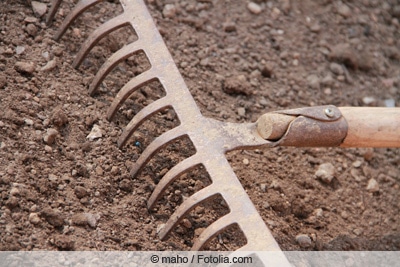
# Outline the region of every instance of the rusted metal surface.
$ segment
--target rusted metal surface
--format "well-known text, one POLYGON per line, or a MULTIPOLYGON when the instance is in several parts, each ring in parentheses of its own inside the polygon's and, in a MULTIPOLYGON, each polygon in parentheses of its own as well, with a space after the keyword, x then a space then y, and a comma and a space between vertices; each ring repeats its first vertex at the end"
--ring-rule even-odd
POLYGON ((274 146, 317 147, 333 147, 341 145, 347 134, 348 130, 348 126, 346 121, 337 107, 330 105, 325 106, 308 107, 289 110, 283 110, 265 114, 261 116, 257 123, 257 130, 264 139, 271 139, 270 136, 275 139, 274 146))
MULTIPOLYGON (((179 138, 186 137, 190 138, 196 150, 195 154, 181 162, 167 172, 156 187, 148 202, 149 210, 153 207, 168 186, 181 174, 199 165, 203 165, 212 180, 211 184, 185 200, 170 218, 160 233, 160 238, 165 239, 170 232, 185 215, 196 206, 203 202, 218 196, 222 197, 228 205, 230 212, 216 221, 206 228, 195 242, 192 249, 199 250, 213 237, 231 225, 235 224, 239 226, 247 240, 247 244, 239 249, 243 251, 281 251, 279 246, 257 211, 225 157, 225 153, 232 150, 245 148, 249 149, 261 146, 272 146, 273 142, 263 139, 257 132, 257 123, 238 124, 222 122, 202 116, 150 15, 142 0, 121 0, 120 2, 124 10, 122 14, 104 24, 94 31, 83 45, 73 64, 77 68, 90 50, 101 38, 110 32, 123 26, 130 24, 136 32, 138 40, 124 47, 111 56, 98 71, 89 88, 90 94, 94 94, 103 80, 118 63, 130 56, 143 51, 151 65, 148 70, 130 80, 118 93, 108 111, 107 118, 112 119, 120 107, 129 96, 140 87, 154 80, 158 80, 166 92, 165 96, 152 103, 137 113, 127 126, 117 142, 119 147, 124 146, 136 129, 147 119, 156 112, 168 108, 172 108, 180 121, 180 125, 168 131, 157 138, 146 148, 135 164, 131 172, 133 176, 137 175, 146 164, 162 147, 179 138)), ((101 1, 83 1, 79 2, 63 23, 55 38, 60 39, 68 27, 83 11, 101 1)), ((53 7, 59 5, 60 1, 53 1, 53 7)), ((284 260, 280 263, 288 266, 288 261, 284 260)), ((50 21, 56 12, 48 16, 50 21)))

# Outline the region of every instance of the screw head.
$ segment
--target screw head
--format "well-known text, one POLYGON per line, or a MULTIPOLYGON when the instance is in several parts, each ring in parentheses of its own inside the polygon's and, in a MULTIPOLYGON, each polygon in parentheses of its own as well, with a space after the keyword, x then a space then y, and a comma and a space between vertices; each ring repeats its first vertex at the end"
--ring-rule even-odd
POLYGON ((330 118, 334 117, 335 113, 334 115, 334 112, 332 108, 326 108, 324 111, 325 115, 330 118))

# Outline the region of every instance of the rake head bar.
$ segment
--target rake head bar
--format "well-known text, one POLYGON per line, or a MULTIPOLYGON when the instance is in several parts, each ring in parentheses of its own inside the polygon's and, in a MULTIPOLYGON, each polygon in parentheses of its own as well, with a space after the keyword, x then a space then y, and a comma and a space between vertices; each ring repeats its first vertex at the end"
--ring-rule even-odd
MULTIPOLYGON (((167 172, 156 187, 147 203, 150 210, 169 185, 181 175, 202 164, 211 177, 212 183, 188 198, 177 209, 160 232, 160 238, 164 240, 181 219, 197 205, 220 195, 228 205, 230 212, 217 220, 205 229, 193 245, 192 250, 201 250, 207 241, 230 226, 235 224, 239 226, 247 240, 247 244, 239 249, 245 251, 281 251, 275 240, 246 193, 225 157, 225 152, 237 149, 257 147, 261 145, 270 146, 270 142, 258 137, 245 138, 243 132, 256 131, 255 124, 238 124, 221 122, 202 116, 150 15, 143 0, 119 0, 125 12, 108 21, 92 32, 79 51, 73 64, 77 69, 85 57, 101 38, 113 31, 127 25, 131 25, 136 32, 138 40, 122 48, 111 56, 98 71, 89 88, 90 94, 94 94, 103 80, 119 62, 139 52, 143 52, 152 66, 148 70, 131 79, 118 93, 107 113, 107 117, 110 121, 126 99, 135 91, 147 83, 158 80, 166 92, 165 96, 150 104, 135 115, 123 132, 118 141, 118 147, 124 146, 135 130, 148 118, 155 113, 168 108, 173 108, 181 124, 166 132, 154 140, 143 152, 132 169, 131 174, 135 177, 151 158, 162 148, 176 139, 187 137, 191 140, 196 150, 195 154, 179 163, 167 172)), ((60 39, 67 29, 79 15, 90 7, 102 1, 96 0, 81 0, 67 17, 56 35, 55 39, 60 39)), ((62 0, 57 0, 53 2, 47 21, 50 24, 62 0)))

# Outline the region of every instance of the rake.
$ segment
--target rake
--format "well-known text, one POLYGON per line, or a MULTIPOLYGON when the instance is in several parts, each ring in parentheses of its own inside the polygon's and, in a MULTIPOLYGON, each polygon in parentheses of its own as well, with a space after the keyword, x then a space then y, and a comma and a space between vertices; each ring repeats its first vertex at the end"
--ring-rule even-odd
MULTIPOLYGON (((201 113, 187 87, 148 11, 143 0, 119 0, 124 12, 109 20, 93 31, 83 44, 73 63, 74 68, 78 68, 87 55, 100 39, 119 28, 129 25, 134 29, 138 37, 136 41, 125 46, 110 56, 98 71, 89 87, 90 96, 95 94, 105 77, 122 61, 140 52, 144 53, 151 65, 149 69, 133 78, 120 89, 107 112, 107 119, 111 121, 125 101, 138 89, 154 81, 159 81, 167 95, 146 106, 135 115, 126 127, 118 140, 118 147, 122 148, 142 123, 156 113, 171 108, 175 111, 180 124, 156 138, 143 152, 132 168, 131 175, 136 176, 159 150, 172 142, 185 137, 190 139, 196 149, 196 153, 171 168, 157 184, 148 201, 148 208, 152 209, 167 188, 182 174, 198 166, 203 166, 212 180, 211 184, 190 196, 179 206, 159 233, 161 240, 166 239, 168 235, 186 214, 199 204, 217 197, 222 197, 229 208, 229 213, 220 218, 207 227, 195 241, 192 250, 201 250, 209 240, 233 225, 237 225, 243 233, 248 242, 237 251, 275 251, 280 252, 280 248, 233 171, 225 155, 229 151, 240 149, 268 148, 278 146, 315 147, 400 147, 400 110, 396 108, 365 108, 325 106, 310 107, 266 113, 253 123, 234 123, 224 122, 205 117, 201 113)), ((80 0, 68 15, 58 30, 54 38, 58 41, 77 17, 90 7, 102 2, 101 0, 80 0)), ((47 18, 47 24, 51 23, 62 0, 54 0, 47 18)), ((282 264, 287 265, 287 261, 283 259, 282 264)), ((269 262, 264 257, 262 262, 269 262)))

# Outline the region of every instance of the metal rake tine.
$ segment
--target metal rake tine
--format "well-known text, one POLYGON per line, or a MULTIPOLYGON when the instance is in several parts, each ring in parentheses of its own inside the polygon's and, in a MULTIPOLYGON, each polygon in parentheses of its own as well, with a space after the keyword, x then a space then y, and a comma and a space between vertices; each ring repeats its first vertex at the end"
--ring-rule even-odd
POLYGON ((80 0, 70 13, 68 15, 63 22, 61 26, 53 38, 57 41, 60 39, 68 28, 78 16, 89 8, 97 4, 98 3, 104 1, 102 0, 80 0))
POLYGON ((90 51, 98 42, 102 38, 106 35, 113 31, 123 27, 129 24, 129 21, 125 13, 123 13, 111 19, 104 23, 99 27, 95 29, 85 41, 82 45, 72 64, 74 68, 78 68, 86 56, 90 51))
POLYGON ((112 120, 118 110, 121 106, 130 96, 132 94, 138 89, 143 86, 157 79, 155 75, 154 71, 150 70, 147 71, 142 73, 130 80, 128 83, 123 86, 114 99, 107 113, 107 118, 108 120, 112 120))
POLYGON ((208 186, 197 192, 184 201, 171 216, 163 228, 159 231, 159 236, 161 240, 164 240, 169 233, 179 222, 182 218, 196 206, 219 195, 218 188, 213 184, 208 186))
POLYGON ((163 110, 169 108, 167 99, 164 97, 150 104, 142 109, 136 114, 125 128, 121 136, 119 137, 118 142, 118 147, 121 148, 123 147, 134 132, 143 122, 145 120, 149 117, 155 113, 163 110))
POLYGON ((179 163, 172 168, 164 175, 155 188, 152 193, 148 201, 148 209, 152 209, 154 206, 157 200, 161 197, 163 193, 169 185, 173 182, 182 174, 189 171, 197 166, 201 164, 201 157, 195 154, 179 163))
POLYGON ((62 1, 63 0, 53 0, 50 8, 48 16, 46 18, 46 23, 49 27, 51 25, 55 15, 62 1))
POLYGON ((164 133, 151 142, 149 145, 143 152, 135 163, 131 170, 130 175, 133 177, 135 177, 153 156, 162 148, 179 138, 185 136, 183 135, 187 135, 182 126, 178 126, 164 133))
POLYGON ((191 249, 193 251, 200 251, 207 242, 212 238, 218 234, 231 225, 235 224, 235 219, 232 213, 229 213, 214 222, 205 229, 196 240, 191 249))
POLYGON ((96 92, 98 88, 101 83, 105 78, 113 69, 117 65, 123 60, 124 60, 136 53, 143 50, 142 48, 144 44, 139 40, 136 41, 125 46, 116 52, 106 60, 96 74, 89 87, 89 94, 92 95, 96 92))

